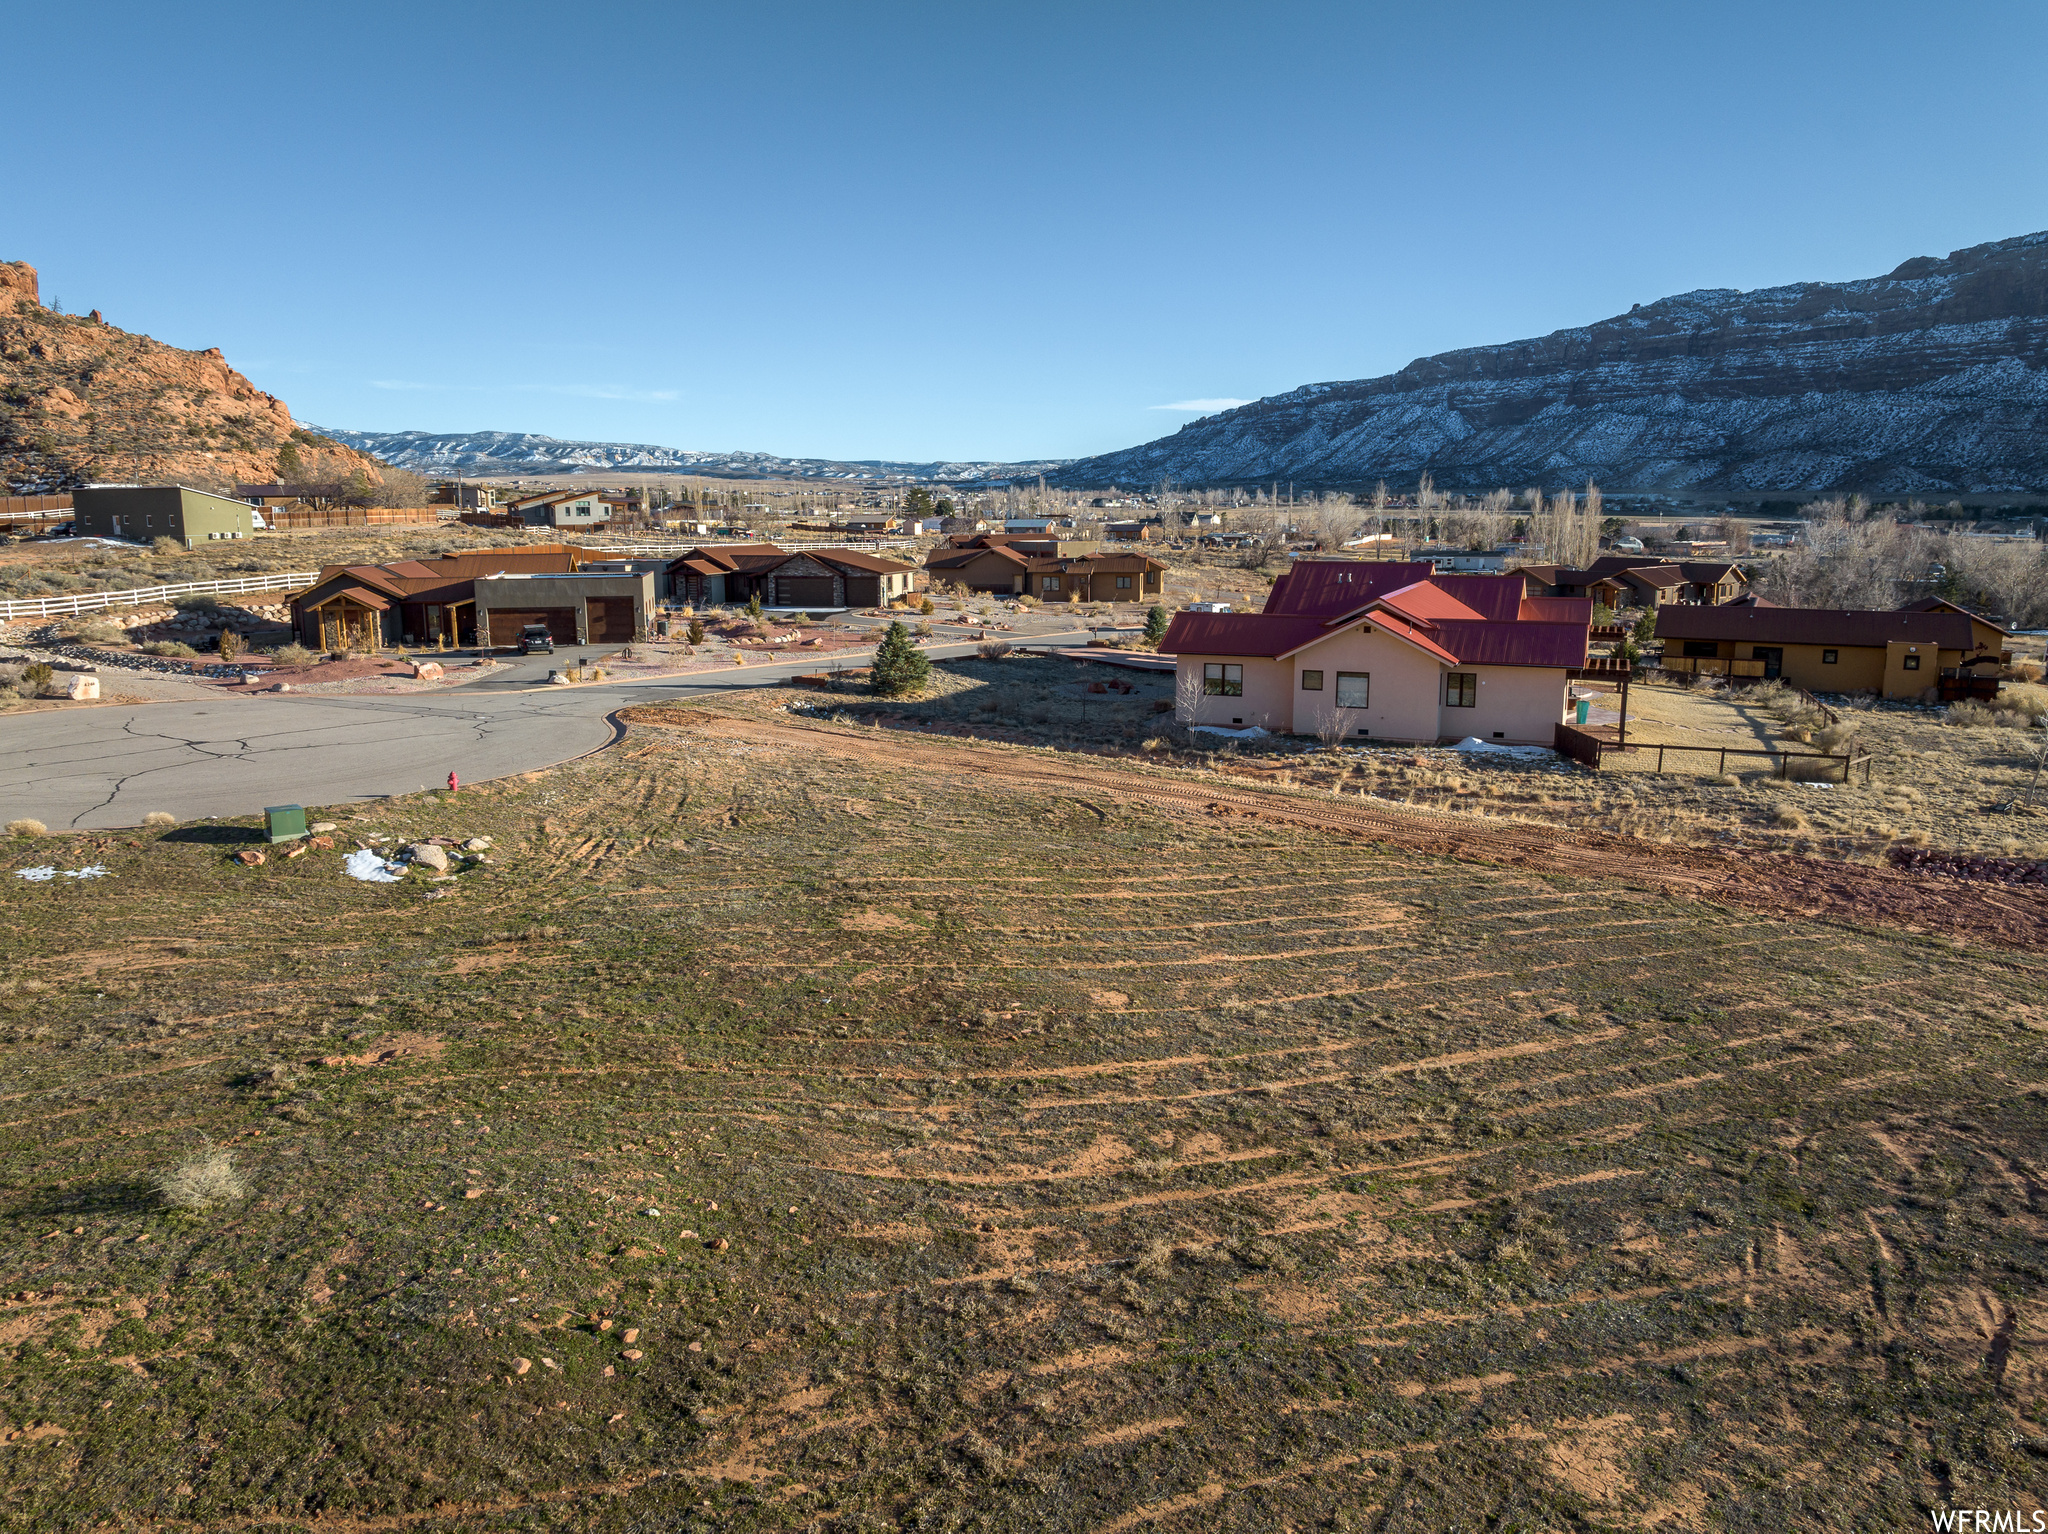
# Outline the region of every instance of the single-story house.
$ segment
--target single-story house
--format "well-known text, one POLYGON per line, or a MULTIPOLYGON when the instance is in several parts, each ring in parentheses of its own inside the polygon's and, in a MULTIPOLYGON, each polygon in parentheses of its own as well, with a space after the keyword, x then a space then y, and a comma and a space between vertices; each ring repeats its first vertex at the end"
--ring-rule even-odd
POLYGON ((1469 738, 1550 746, 1568 707, 1569 673, 1586 662, 1591 601, 1529 596, 1520 575, 1437 574, 1428 564, 1302 559, 1278 578, 1261 613, 1178 613, 1158 649, 1177 656, 1177 688, 1188 723, 1401 743, 1428 743, 1469 738))
POLYGON ((1019 592, 1030 557, 1002 541, 979 540, 972 546, 934 552, 927 557, 924 568, 931 579, 938 582, 949 582, 975 592, 1013 594, 1019 592))
POLYGON ((1115 521, 1104 524, 1105 539, 1112 542, 1149 541, 1162 537, 1161 523, 1155 520, 1115 521))
POLYGON ((600 526, 611 520, 614 508, 607 500, 606 492, 598 488, 582 490, 554 491, 513 500, 502 508, 503 514, 519 518, 525 525, 564 528, 600 526))
POLYGON ((281 483, 237 484, 234 497, 260 507, 278 507, 304 505, 322 509, 341 503, 344 497, 344 487, 337 482, 290 485, 281 483))
POLYGON ((758 592, 766 603, 765 584, 767 574, 786 559, 788 551, 770 542, 710 546, 693 549, 672 561, 669 567, 669 600, 701 608, 745 604, 758 592))
POLYGON ((1969 620, 1974 643, 1980 653, 2000 653, 2002 660, 2012 633, 1978 614, 1944 598, 1930 597, 1907 605, 1902 611, 1947 612, 1960 614, 1969 620))
POLYGON ((249 537, 259 524, 252 520, 258 515, 250 503, 179 485, 134 485, 94 484, 72 492, 76 534, 148 543, 166 535, 191 549, 201 542, 249 537))
POLYGON ((699 606, 741 605, 758 595, 764 607, 813 610, 883 605, 910 595, 916 587, 918 571, 908 564, 861 552, 835 548, 794 551, 770 543, 699 547, 668 563, 668 600, 699 606))
POLYGON ((1663 643, 1665 670, 1784 680, 1814 692, 1873 691, 1891 699, 1912 700, 1937 691, 1942 673, 2000 658, 1999 647, 1980 643, 1977 618, 1959 609, 1881 611, 1791 608, 1758 603, 1715 607, 1680 605, 1658 610, 1656 634, 1663 643))
POLYGON ((516 644, 521 627, 544 622, 557 643, 592 644, 631 642, 649 632, 654 604, 654 577, 646 572, 596 575, 581 570, 565 573, 498 573, 475 580, 476 628, 493 647, 516 644))
POLYGON ((832 609, 883 605, 910 595, 915 586, 916 568, 900 562, 846 549, 819 549, 788 553, 765 574, 764 607, 798 609, 832 609))
POLYGON ((665 557, 624 558, 620 557, 586 561, 578 565, 580 569, 593 574, 648 574, 654 579, 655 601, 666 604, 671 600, 673 591, 671 573, 676 561, 665 557))
POLYGON ((1044 602, 1154 602, 1163 596, 1164 563, 1136 551, 1091 553, 1074 557, 1027 556, 1022 589, 1044 602))
POLYGON ((1413 551, 1412 559, 1429 563, 1438 573, 1499 573, 1505 571, 1510 549, 1496 549, 1481 551, 1429 548, 1420 548, 1413 551))
POLYGON ((581 561, 580 551, 559 544, 465 552, 375 566, 329 566, 311 586, 291 599, 293 628, 299 641, 312 648, 376 650, 405 643, 467 647, 478 642, 477 580, 504 573, 548 574, 573 572, 581 561))
POLYGON ((1606 555, 1582 570, 1551 564, 1537 564, 1521 567, 1533 595, 1592 598, 1614 609, 1629 606, 1658 607, 1670 602, 1716 605, 1741 598, 1749 591, 1749 580, 1737 565, 1723 561, 1666 561, 1606 555))

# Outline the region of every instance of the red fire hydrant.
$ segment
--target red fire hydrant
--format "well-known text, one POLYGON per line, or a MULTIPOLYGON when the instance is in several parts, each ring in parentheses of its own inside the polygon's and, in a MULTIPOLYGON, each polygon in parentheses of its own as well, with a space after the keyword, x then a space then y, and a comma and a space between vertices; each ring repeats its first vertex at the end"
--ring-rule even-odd
POLYGON ((460 785, 458 777, 455 771, 451 770, 447 779, 447 787, 449 792, 453 793, 458 790, 460 785))

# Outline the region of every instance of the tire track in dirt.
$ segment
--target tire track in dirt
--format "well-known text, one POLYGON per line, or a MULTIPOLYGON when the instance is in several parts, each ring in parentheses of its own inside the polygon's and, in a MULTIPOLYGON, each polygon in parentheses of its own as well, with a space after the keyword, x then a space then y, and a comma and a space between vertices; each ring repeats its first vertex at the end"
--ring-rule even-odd
POLYGON ((898 768, 972 774, 978 786, 996 783, 1069 797, 1088 792, 1213 819, 1260 821, 1367 838, 1433 857, 1492 864, 1569 877, 1619 881, 1774 915, 1941 933, 2027 952, 2048 952, 2048 895, 2002 886, 1996 896, 1950 880, 1941 887, 1889 870, 1791 857, 1742 857, 1723 850, 1670 846, 1600 833, 1508 824, 1478 825, 1413 811, 1316 800, 1275 790, 1213 783, 1178 784, 1100 760, 1053 761, 1019 749, 924 738, 899 732, 846 730, 701 712, 644 708, 624 711, 627 722, 731 740, 791 745, 898 768))

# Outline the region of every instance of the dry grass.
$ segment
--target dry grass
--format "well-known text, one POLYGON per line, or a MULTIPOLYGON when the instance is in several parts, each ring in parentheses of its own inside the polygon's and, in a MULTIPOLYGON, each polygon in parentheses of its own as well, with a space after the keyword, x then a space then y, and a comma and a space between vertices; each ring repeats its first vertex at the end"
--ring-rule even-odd
POLYGON ((155 1188, 162 1202, 172 1208, 195 1211, 246 1198, 250 1192, 247 1179, 234 1168, 232 1154, 218 1147, 209 1148, 160 1173, 155 1179, 155 1188))
MULTIPOLYGON (((0 879, 0 1025, 15 1105, 0 1156, 6 1343, 0 1490, 22 1528, 924 1530, 1623 1528, 1675 1507, 1666 1527, 1905 1527, 1957 1485, 1999 1507, 2029 1494, 2042 1398, 2032 1322, 2048 1291, 2032 1186, 2042 1073, 2039 964, 1916 936, 1747 915, 1633 887, 1419 856, 1359 840, 1016 785, 922 760, 635 726, 616 751, 472 794, 390 800, 332 815, 358 837, 491 836, 496 861, 447 886, 360 886, 339 873, 344 847, 245 870, 225 858, 253 820, 190 837, 82 839, 112 876, 72 888, 0 879), (229 1146, 253 1187, 227 1218, 194 1219, 134 1192, 198 1136, 229 1146)), ((1513 785, 1475 764, 1445 779, 1513 785)))
POLYGON ((176 824, 176 817, 166 812, 154 811, 146 814, 143 818, 143 825, 147 828, 169 828, 176 824))
POLYGON ((8 836, 20 838, 34 838, 48 836, 48 828, 43 822, 30 818, 19 818, 6 823, 4 830, 8 836))

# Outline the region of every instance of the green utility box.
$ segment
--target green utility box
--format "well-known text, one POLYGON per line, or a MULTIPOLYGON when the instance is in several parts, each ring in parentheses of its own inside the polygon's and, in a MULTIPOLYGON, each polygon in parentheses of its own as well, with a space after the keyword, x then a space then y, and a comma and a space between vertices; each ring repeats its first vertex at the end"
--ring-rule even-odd
POLYGON ((273 844, 302 838, 307 835, 307 822, 305 809, 297 804, 265 808, 269 842, 273 844))

